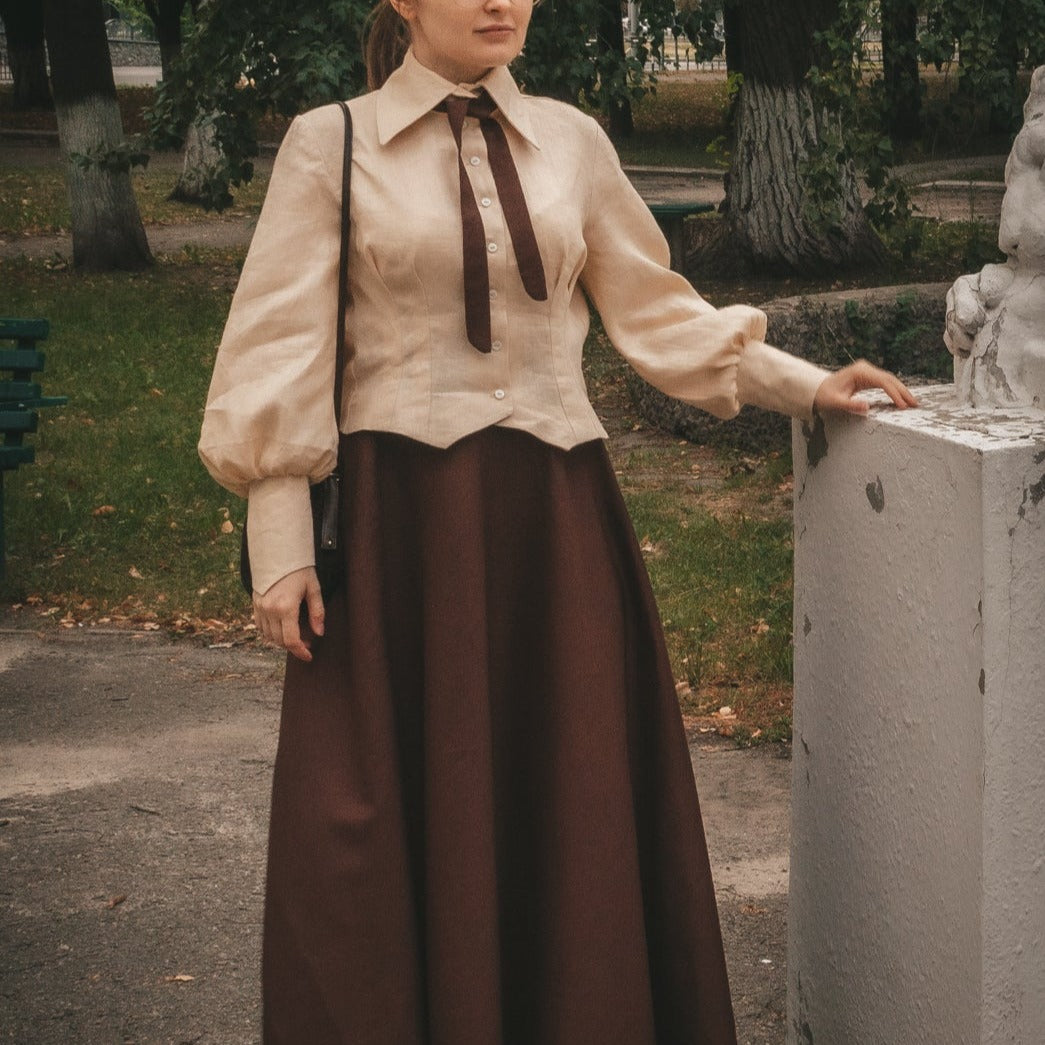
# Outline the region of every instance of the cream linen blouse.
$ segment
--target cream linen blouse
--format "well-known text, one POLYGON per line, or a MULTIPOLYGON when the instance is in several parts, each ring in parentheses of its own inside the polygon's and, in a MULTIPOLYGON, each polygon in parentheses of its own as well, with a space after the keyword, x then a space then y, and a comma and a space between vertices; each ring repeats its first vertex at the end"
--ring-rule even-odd
MULTIPOLYGON (((468 343, 465 331, 459 177, 455 143, 445 115, 431 110, 449 94, 472 94, 475 86, 450 84, 409 55, 383 88, 350 101, 354 127, 348 310, 342 431, 392 431, 441 448, 490 424, 518 428, 563 449, 606 435, 587 397, 580 363, 592 300, 614 345, 643 378, 673 396, 727 419, 745 402, 807 418, 824 371, 765 344, 766 316, 747 305, 714 309, 669 264, 669 250, 657 224, 624 174, 610 142, 594 120, 562 102, 522 95, 505 67, 495 68, 481 82, 496 103, 519 173, 545 266, 548 300, 529 299, 519 275, 477 120, 466 120, 462 153, 482 214, 488 249, 493 351, 483 355, 468 343)), ((281 147, 219 349, 198 450, 216 481, 249 500, 249 532, 254 583, 262 594, 278 579, 313 562, 308 484, 328 474, 336 464, 337 436, 332 406, 343 120, 338 106, 326 106, 295 118, 281 147)))

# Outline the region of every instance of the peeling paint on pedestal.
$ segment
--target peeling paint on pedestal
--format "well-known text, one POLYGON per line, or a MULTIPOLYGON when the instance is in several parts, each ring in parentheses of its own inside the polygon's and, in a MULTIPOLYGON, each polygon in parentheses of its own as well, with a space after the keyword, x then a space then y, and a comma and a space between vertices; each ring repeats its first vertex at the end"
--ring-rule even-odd
POLYGON ((1040 635, 1045 613, 1045 412, 1028 409, 976 410, 956 404, 950 386, 918 391, 924 409, 900 413, 876 403, 867 419, 829 419, 811 456, 808 436, 796 430, 796 537, 795 730, 789 969, 789 1043, 845 1045, 1045 1043, 1045 658, 1040 635))
POLYGON ((865 489, 868 500, 875 512, 880 513, 884 511, 885 505, 885 499, 883 485, 880 477, 876 477, 876 481, 867 483, 865 489))

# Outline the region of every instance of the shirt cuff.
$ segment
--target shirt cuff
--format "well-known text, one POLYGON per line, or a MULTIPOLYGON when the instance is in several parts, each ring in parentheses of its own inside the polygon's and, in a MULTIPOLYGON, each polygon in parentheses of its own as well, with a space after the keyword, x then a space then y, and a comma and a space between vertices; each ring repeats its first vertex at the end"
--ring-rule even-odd
POLYGON ((251 482, 248 491, 247 535, 253 586, 256 593, 263 594, 277 581, 293 571, 315 565, 314 539, 308 477, 289 476, 267 478, 251 482))
POLYGON ((737 396, 742 404, 752 405, 779 412, 805 420, 812 420, 815 393, 829 372, 807 361, 759 341, 753 340, 747 343, 740 357, 737 374, 737 396))

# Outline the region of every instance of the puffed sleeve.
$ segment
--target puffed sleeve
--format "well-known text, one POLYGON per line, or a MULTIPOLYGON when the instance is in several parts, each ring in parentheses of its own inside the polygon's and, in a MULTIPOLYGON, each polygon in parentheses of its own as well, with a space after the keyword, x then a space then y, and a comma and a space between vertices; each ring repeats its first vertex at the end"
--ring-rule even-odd
POLYGON ((595 157, 584 234, 588 254, 580 280, 599 313, 611 342, 644 379, 671 396, 725 418, 733 417, 744 403, 810 419, 815 392, 827 373, 814 365, 764 343, 767 321, 764 312, 742 304, 716 309, 700 296, 683 276, 671 270, 668 246, 652 214, 622 170, 614 149, 603 131, 596 125, 595 157))
MULTIPOLYGON (((232 492, 249 498, 248 524, 254 585, 262 593, 285 574, 314 563, 308 486, 335 468, 338 438, 333 408, 333 392, 340 226, 340 165, 336 180, 331 175, 329 158, 318 145, 331 114, 319 110, 293 120, 276 158, 268 190, 219 346, 204 416, 198 453, 212 476, 232 492)), ((336 141, 340 160, 340 118, 322 138, 336 141)))

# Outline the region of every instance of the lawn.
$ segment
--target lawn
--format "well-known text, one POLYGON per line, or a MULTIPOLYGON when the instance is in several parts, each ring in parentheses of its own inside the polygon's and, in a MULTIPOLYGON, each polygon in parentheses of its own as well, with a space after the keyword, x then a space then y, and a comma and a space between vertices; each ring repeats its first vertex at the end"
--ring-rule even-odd
MULTIPOLYGON (((0 236, 6 237, 57 234, 68 230, 70 223, 69 203, 63 171, 56 165, 28 168, 0 157, 0 236)), ((233 220, 259 212, 267 183, 264 173, 236 192, 235 205, 221 215, 206 216, 195 206, 167 199, 178 178, 178 169, 168 163, 151 165, 133 172, 132 181, 142 219, 147 224, 169 225, 204 220, 233 220)))
MULTIPOLYGON (((0 260, 0 314, 51 320, 44 393, 68 395, 68 406, 46 411, 32 440, 38 460, 6 476, 7 578, 0 586, 0 600, 14 620, 87 627, 123 622, 228 641, 254 641, 237 572, 243 505, 212 482, 198 463, 195 446, 214 353, 242 259, 241 253, 191 248, 140 274, 86 275, 71 271, 59 257, 48 261, 0 260)), ((713 450, 652 431, 636 415, 624 387, 623 367, 596 324, 587 347, 587 376, 593 400, 610 433, 610 448, 658 598, 682 705, 696 726, 731 733, 740 741, 788 736, 791 686, 791 483, 788 457, 713 450)), ((636 136, 623 150, 625 161, 705 166, 723 163, 720 141, 726 102, 724 82, 667 80, 636 108, 636 136)), ((67 228, 69 211, 57 169, 0 163, 0 235, 23 236, 67 228)), ((914 237, 896 245, 897 263, 881 280, 900 281, 912 270, 922 280, 970 270, 990 246, 977 226, 922 224, 914 237)), ((135 189, 146 223, 225 220, 166 200, 178 168, 168 160, 135 174, 135 189)), ((716 304, 832 288, 804 280, 734 284, 714 278, 701 287, 716 304)), ((238 194, 232 218, 257 212, 266 185, 263 174, 238 194)), ((119 92, 132 122, 146 95, 119 92)), ((266 134, 277 139, 284 125, 273 120, 266 134)), ((0 118, 11 123, 1 89, 0 118)))
POLYGON ((215 486, 197 462, 195 444, 215 348, 238 270, 238 258, 215 256, 204 261, 174 260, 141 274, 83 275, 30 262, 0 261, 0 310, 6 315, 49 318, 51 327, 42 382, 47 393, 68 395, 68 406, 43 411, 39 433, 31 437, 37 462, 8 475, 6 482, 7 580, 0 590, 10 602, 41 606, 43 612, 84 620, 187 621, 243 617, 247 607, 233 573, 241 506, 215 486))
MULTIPOLYGON (((240 255, 197 251, 164 260, 144 274, 86 275, 40 262, 0 261, 0 313, 47 317, 52 323, 43 382, 47 394, 67 394, 69 405, 44 411, 33 441, 38 458, 6 478, 7 574, 0 597, 24 621, 50 619, 70 627, 126 622, 187 633, 250 640, 246 601, 236 575, 243 505, 211 481, 197 460, 195 445, 214 352, 241 261, 240 255)), ((623 368, 596 325, 590 340, 588 377, 594 398, 613 434, 611 448, 661 605, 684 707, 693 714, 708 714, 726 703, 741 710, 744 728, 766 730, 787 713, 790 675, 790 543, 788 461, 777 458, 744 458, 683 443, 642 427, 623 391, 623 368)))

